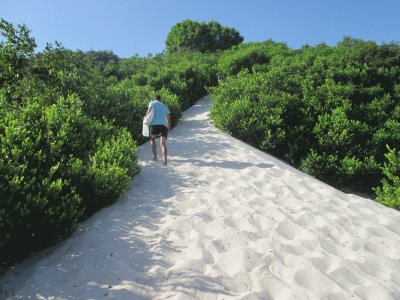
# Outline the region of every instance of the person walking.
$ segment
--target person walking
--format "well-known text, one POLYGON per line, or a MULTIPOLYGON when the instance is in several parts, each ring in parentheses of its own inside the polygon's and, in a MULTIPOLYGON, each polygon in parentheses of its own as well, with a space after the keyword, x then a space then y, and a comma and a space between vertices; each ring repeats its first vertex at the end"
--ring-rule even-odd
POLYGON ((153 160, 155 161, 157 160, 156 137, 160 135, 160 144, 162 152, 163 160, 164 165, 167 165, 167 147, 166 142, 168 134, 170 127, 170 111, 168 107, 162 101, 160 95, 156 95, 154 99, 149 103, 147 113, 146 111, 145 117, 153 110, 154 115, 150 125, 150 139, 153 156, 153 160))

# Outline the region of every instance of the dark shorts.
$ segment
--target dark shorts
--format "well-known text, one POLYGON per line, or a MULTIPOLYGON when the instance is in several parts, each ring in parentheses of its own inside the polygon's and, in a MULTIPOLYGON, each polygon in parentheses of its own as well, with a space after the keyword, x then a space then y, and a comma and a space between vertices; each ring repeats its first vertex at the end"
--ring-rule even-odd
POLYGON ((159 136, 160 135, 166 138, 167 138, 168 134, 168 128, 166 126, 162 125, 151 125, 150 128, 150 134, 155 136, 159 136))

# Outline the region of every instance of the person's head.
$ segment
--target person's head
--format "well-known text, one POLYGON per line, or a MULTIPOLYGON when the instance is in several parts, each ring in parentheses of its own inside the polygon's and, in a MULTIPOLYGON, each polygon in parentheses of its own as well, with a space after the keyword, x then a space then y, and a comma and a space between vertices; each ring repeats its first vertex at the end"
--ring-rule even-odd
POLYGON ((161 101, 161 96, 157 94, 158 95, 155 95, 154 99, 160 101, 161 101))

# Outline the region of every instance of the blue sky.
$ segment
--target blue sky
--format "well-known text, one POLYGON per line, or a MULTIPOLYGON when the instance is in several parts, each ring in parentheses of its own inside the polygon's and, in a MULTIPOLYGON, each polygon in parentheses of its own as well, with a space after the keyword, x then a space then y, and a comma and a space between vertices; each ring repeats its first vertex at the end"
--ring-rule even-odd
POLYGON ((135 54, 145 56, 150 53, 155 54, 164 50, 167 35, 173 25, 187 19, 207 22, 215 20, 224 26, 233 27, 244 37, 245 42, 271 39, 277 42, 286 42, 289 47, 295 49, 307 44, 314 45, 323 42, 333 46, 346 36, 379 42, 400 42, 400 0, 230 0, 81 0, 0 0, 0 17, 14 24, 25 23, 32 31, 31 35, 36 39, 39 51, 43 50, 47 43, 61 42, 66 48, 74 50, 110 50, 121 57, 129 57, 135 54))

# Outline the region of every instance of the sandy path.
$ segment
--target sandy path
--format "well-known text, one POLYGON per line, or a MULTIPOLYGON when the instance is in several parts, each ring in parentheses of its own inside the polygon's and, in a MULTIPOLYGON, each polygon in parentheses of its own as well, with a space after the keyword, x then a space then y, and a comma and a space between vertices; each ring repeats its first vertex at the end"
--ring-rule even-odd
POLYGON ((139 155, 142 171, 133 181, 130 190, 122 201, 99 212, 81 226, 80 230, 62 244, 18 266, 0 279, 0 299, 7 299, 375 299, 400 299, 400 213, 369 200, 340 192, 217 130, 210 124, 208 115, 211 99, 205 98, 184 113, 184 118, 171 133, 169 141, 170 164, 166 167, 160 162, 151 162, 149 143, 139 147, 139 155))

